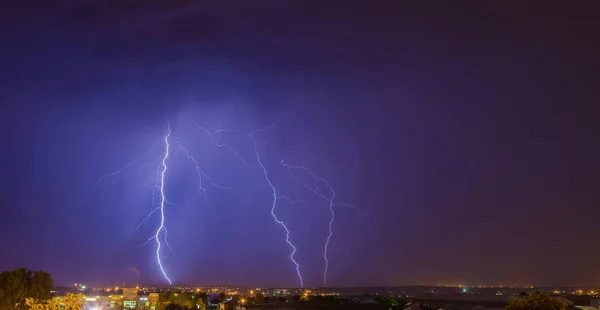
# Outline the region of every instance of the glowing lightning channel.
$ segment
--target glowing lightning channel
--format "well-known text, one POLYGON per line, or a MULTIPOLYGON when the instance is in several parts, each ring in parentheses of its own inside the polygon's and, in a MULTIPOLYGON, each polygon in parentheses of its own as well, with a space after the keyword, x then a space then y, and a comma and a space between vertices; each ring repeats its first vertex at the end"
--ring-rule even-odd
MULTIPOLYGON (((160 213, 160 224, 155 233, 144 242, 141 246, 145 246, 152 241, 156 241, 156 259, 162 274, 167 281, 172 284, 171 280, 168 276, 162 263, 161 256, 161 252, 163 245, 173 251, 167 239, 172 238, 168 233, 165 223, 165 205, 175 205, 168 200, 165 193, 165 185, 168 166, 172 156, 171 151, 172 142, 177 144, 184 153, 187 159, 194 164, 199 183, 198 190, 202 192, 208 205, 207 189, 204 185, 204 181, 208 181, 213 186, 220 189, 229 190, 231 189, 216 182, 204 172, 199 162, 181 142, 172 139, 172 133, 169 122, 167 125, 167 131, 164 137, 153 142, 158 145, 163 143, 164 147, 164 151, 160 153, 160 162, 156 167, 156 172, 155 177, 150 179, 142 187, 146 186, 152 182, 155 184, 152 194, 152 202, 150 211, 137 227, 138 230, 143 225, 156 213, 160 213)), ((153 152, 148 152, 147 154, 130 162, 126 165, 113 172, 106 174, 100 178, 92 189, 96 189, 99 185, 104 184, 103 192, 109 179, 118 175, 126 176, 131 173, 138 171, 147 167, 150 163, 146 162, 138 167, 137 163, 146 160, 153 152)), ((248 166, 241 155, 228 145, 222 143, 218 143, 213 137, 215 133, 210 133, 205 130, 209 135, 211 142, 220 147, 225 147, 234 153, 248 166)))
POLYGON ((321 178, 314 174, 309 168, 302 166, 295 166, 286 164, 283 159, 279 162, 288 172, 293 179, 301 186, 306 188, 329 203, 330 219, 328 226, 328 234, 326 238, 323 255, 325 262, 325 266, 323 280, 325 286, 328 286, 327 278, 329 266, 328 253, 329 244, 333 234, 332 226, 335 221, 335 215, 334 206, 338 205, 353 208, 361 215, 367 215, 363 213, 355 206, 335 201, 336 193, 333 188, 326 179, 321 178), (315 182, 314 187, 312 187, 302 182, 292 173, 291 169, 297 170, 301 170, 307 173, 315 182), (321 190, 320 185, 324 185, 330 192, 330 196, 326 196, 321 190))
MULTIPOLYGON (((137 162, 145 160, 153 153, 150 151, 143 156, 133 160, 124 166, 110 173, 103 175, 92 188, 92 191, 101 185, 100 184, 104 185, 102 188, 101 197, 103 197, 106 186, 110 178, 117 176, 122 174, 124 177, 131 173, 141 170, 149 164, 146 163, 141 166, 142 167, 132 168, 137 162)), ((158 141, 154 142, 157 143, 158 141)))
POLYGON ((300 200, 292 200, 291 198, 284 196, 278 196, 276 187, 273 184, 268 175, 266 167, 262 162, 260 154, 258 150, 258 145, 254 137, 255 133, 264 131, 272 127, 275 123, 263 128, 250 133, 243 132, 239 130, 231 129, 219 129, 214 131, 210 131, 199 125, 194 123, 200 130, 207 134, 211 143, 219 148, 225 148, 239 158, 247 168, 250 166, 241 154, 228 144, 216 141, 213 137, 217 134, 227 132, 240 134, 246 136, 253 143, 256 159, 258 164, 261 168, 265 180, 271 189, 273 194, 273 201, 270 213, 275 222, 283 227, 286 233, 286 237, 285 241, 292 250, 290 254, 290 259, 293 263, 300 283, 300 287, 303 287, 303 278, 300 269, 299 263, 295 260, 295 256, 297 249, 291 241, 290 238, 290 231, 285 223, 279 219, 275 213, 276 205, 278 200, 286 200, 292 204, 297 203, 307 204, 300 200))
POLYGON ((217 183, 204 172, 201 167, 196 158, 191 155, 187 148, 182 145, 179 141, 174 141, 179 145, 180 149, 184 152, 186 157, 194 164, 197 176, 198 176, 199 184, 198 191, 202 192, 206 203, 208 204, 207 189, 203 185, 203 180, 205 179, 211 183, 215 187, 225 190, 231 190, 231 188, 221 185, 217 183))
POLYGON ((275 222, 282 226, 286 232, 286 242, 292 249, 290 256, 290 258, 296 267, 296 271, 300 282, 300 287, 303 288, 303 279, 300 271, 300 267, 294 257, 297 249, 290 240, 290 232, 288 228, 283 221, 279 220, 275 214, 276 204, 278 199, 285 199, 288 197, 284 198, 278 197, 276 188, 271 181, 268 176, 267 170, 261 160, 260 154, 258 150, 258 145, 252 134, 248 134, 248 136, 252 141, 254 145, 254 149, 256 156, 257 162, 261 167, 266 181, 271 188, 273 193, 273 200, 272 207, 270 211, 273 218, 275 222))
POLYGON ((166 200, 165 195, 164 188, 165 180, 165 176, 168 167, 167 162, 169 155, 169 151, 170 147, 169 140, 171 134, 171 130, 169 124, 167 125, 168 131, 164 138, 165 148, 165 152, 161 162, 162 168, 160 175, 159 191, 160 193, 160 202, 159 206, 160 212, 160 225, 156 231, 154 238, 157 244, 156 253, 157 262, 162 273, 165 279, 172 285, 172 282, 166 273, 162 264, 160 255, 161 243, 159 237, 162 231, 165 237, 165 243, 167 236, 167 231, 165 225, 165 217, 164 208, 166 200))
POLYGON ((203 127, 195 123, 194 123, 199 129, 205 132, 209 139, 212 144, 219 148, 225 148, 239 158, 244 165, 248 168, 250 166, 241 154, 228 144, 216 141, 214 138, 215 135, 223 132, 236 133, 240 133, 245 135, 249 134, 236 130, 224 129, 219 129, 215 131, 210 131, 203 127))

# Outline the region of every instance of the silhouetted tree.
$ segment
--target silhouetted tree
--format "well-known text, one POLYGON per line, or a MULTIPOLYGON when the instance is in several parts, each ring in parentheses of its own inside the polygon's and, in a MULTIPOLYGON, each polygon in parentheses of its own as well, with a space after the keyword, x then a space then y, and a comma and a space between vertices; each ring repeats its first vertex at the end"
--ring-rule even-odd
POLYGON ((198 309, 203 310, 207 309, 206 308, 206 303, 204 299, 199 296, 198 297, 195 301, 196 304, 198 309))
POLYGON ((219 293, 218 296, 219 300, 224 301, 226 300, 226 294, 223 292, 219 293))
POLYGON ((33 275, 30 288, 29 297, 34 298, 41 300, 46 300, 51 298, 51 291, 54 285, 51 275, 49 273, 41 271, 36 271, 33 275))
POLYGON ((207 302, 208 294, 205 292, 200 292, 197 296, 197 298, 202 299, 205 303, 207 302))
POLYGON ((563 301, 557 298, 553 297, 546 293, 540 292, 531 293, 527 298, 512 298, 506 307, 506 310, 565 310, 567 306, 563 301))
POLYGON ((261 294, 256 294, 255 298, 254 296, 254 301, 259 304, 264 302, 264 296, 261 294))
POLYGON ((170 303, 171 304, 167 304, 164 309, 167 310, 185 310, 185 308, 181 306, 176 304, 170 303))
POLYGON ((53 282, 50 274, 42 271, 33 271, 23 268, 7 271, 0 273, 0 309, 5 309, 26 308, 25 302, 26 298, 31 298, 34 300, 46 300, 50 298, 50 292, 53 286, 53 282))
POLYGON ((182 310, 195 309, 196 307, 196 301, 194 300, 194 296, 190 293, 181 292, 177 293, 169 292, 171 293, 164 294, 160 296, 160 303, 158 309, 178 309, 182 310))

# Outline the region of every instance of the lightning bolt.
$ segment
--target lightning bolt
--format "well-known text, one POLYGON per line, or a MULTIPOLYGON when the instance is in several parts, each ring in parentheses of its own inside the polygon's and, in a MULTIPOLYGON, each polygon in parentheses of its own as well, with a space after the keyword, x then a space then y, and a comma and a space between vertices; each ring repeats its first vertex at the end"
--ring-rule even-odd
POLYGON ((260 166, 265 180, 273 194, 273 201, 271 206, 270 213, 274 221, 284 229, 285 233, 285 241, 291 249, 291 252, 289 258, 293 262, 300 285, 300 288, 304 286, 303 278, 300 269, 299 263, 295 260, 295 256, 297 249, 295 245, 291 242, 290 235, 290 231, 286 224, 278 218, 275 212, 278 200, 286 200, 293 204, 294 203, 305 203, 300 200, 292 200, 291 198, 284 196, 279 196, 276 188, 270 178, 267 168, 263 163, 258 148, 258 144, 254 136, 255 133, 264 131, 272 127, 275 123, 271 124, 264 128, 248 133, 234 129, 218 129, 214 131, 211 131, 195 123, 196 126, 208 136, 211 143, 217 147, 226 149, 240 159, 246 168, 252 167, 237 150, 230 145, 216 140, 215 135, 222 133, 234 133, 242 135, 248 138, 253 144, 253 148, 257 164, 260 166))
MULTIPOLYGON (((148 240, 155 240, 157 245, 156 252, 156 259, 163 276, 171 285, 172 283, 166 272, 162 263, 160 253, 161 247, 160 236, 162 231, 164 238, 164 242, 167 247, 171 248, 168 242, 168 233, 165 224, 165 215, 164 210, 165 204, 169 204, 168 200, 166 199, 164 187, 165 187, 165 177, 168 167, 167 162, 170 155, 170 145, 169 141, 171 136, 170 124, 167 125, 168 131, 164 138, 164 143, 165 149, 160 168, 160 179, 158 183, 160 202, 158 208, 154 209, 146 218, 147 220, 155 211, 160 210, 160 224, 156 231, 155 235, 148 240)), ((206 194, 207 189, 203 187, 203 180, 207 180, 214 186, 221 189, 231 189, 217 183, 204 172, 196 158, 192 156, 187 148, 179 141, 174 141, 184 153, 187 159, 191 161, 195 166, 195 170, 199 180, 199 185, 198 190, 202 192, 208 205, 208 200, 206 194)))
POLYGON ((227 129, 218 129, 212 132, 205 128, 195 123, 194 123, 199 130, 203 131, 207 135, 209 139, 212 144, 219 148, 226 148, 230 152, 234 154, 247 168, 250 166, 241 154, 228 144, 220 142, 215 139, 215 135, 226 132, 233 133, 238 133, 242 134, 247 135, 247 134, 237 130, 227 129))
POLYGON ((231 190, 231 188, 221 185, 217 183, 211 178, 202 170, 200 165, 196 158, 191 155, 187 148, 182 145, 179 141, 175 141, 179 146, 181 150, 185 153, 186 158, 190 160, 194 164, 199 183, 198 191, 201 191, 204 197, 206 204, 208 205, 207 189, 203 185, 203 180, 205 179, 211 183, 215 187, 225 190, 231 190))
POLYGON ((260 154, 258 150, 258 145, 252 133, 248 135, 252 141, 254 145, 254 149, 256 156, 257 162, 262 169, 264 176, 265 180, 271 188, 273 193, 273 199, 272 206, 270 212, 275 222, 276 222, 283 227, 286 233, 286 242, 292 250, 290 256, 290 260, 294 263, 297 275, 299 279, 301 289, 303 286, 303 279, 300 270, 300 266, 295 259, 295 254, 297 249, 290 240, 290 232, 288 228, 283 221, 279 220, 275 212, 277 201, 280 199, 286 199, 287 198, 278 197, 276 188, 271 181, 268 175, 267 169, 261 160, 260 154))
POLYGON ((164 234, 165 242, 168 235, 167 230, 165 226, 165 214, 164 209, 166 200, 164 187, 165 183, 165 176, 168 168, 167 163, 168 157, 169 159, 170 147, 169 140, 171 133, 170 125, 168 124, 167 129, 168 127, 167 133, 164 138, 164 142, 165 150, 161 163, 162 169, 161 169, 159 186, 160 198, 159 208, 160 212, 160 224, 156 231, 155 235, 153 237, 157 244, 156 251, 156 258, 161 272, 164 278, 172 285, 171 279, 167 275, 161 260, 160 250, 161 250, 160 234, 163 233, 164 234))
MULTIPOLYGON (((157 244, 156 255, 158 264, 162 273, 169 283, 171 283, 171 279, 167 276, 162 264, 160 256, 161 243, 159 237, 163 232, 165 245, 170 248, 167 239, 167 230, 165 226, 164 211, 164 206, 169 203, 164 194, 164 189, 165 175, 167 171, 167 162, 169 155, 169 140, 171 132, 169 125, 168 127, 168 131, 163 139, 156 141, 157 142, 163 141, 165 147, 164 152, 161 156, 161 164, 157 166, 157 170, 155 184, 152 197, 152 208, 150 212, 142 221, 138 226, 137 229, 149 219, 150 219, 152 215, 158 211, 161 211, 161 220, 160 225, 155 234, 151 237, 142 245, 146 245, 153 240, 155 240, 157 244), (155 208, 155 197, 160 195, 160 206, 155 208)), ((103 175, 94 186, 93 189, 94 189, 104 182, 104 186, 102 190, 102 196, 104 196, 104 191, 109 178, 119 175, 127 176, 129 174, 140 170, 148 166, 149 162, 145 162, 141 167, 134 167, 136 163, 147 159, 153 152, 148 152, 145 156, 135 159, 122 167, 113 172, 103 175)), ((143 186, 146 186, 149 182, 143 186)))
MULTIPOLYGON (((171 152, 172 142, 177 145, 182 150, 186 157, 194 166, 199 183, 198 190, 202 192, 208 205, 208 200, 206 194, 207 190, 204 186, 204 181, 207 181, 213 186, 220 189, 229 190, 230 188, 217 183, 203 171, 199 162, 181 142, 172 139, 172 131, 169 123, 167 123, 167 131, 162 139, 155 142, 157 145, 162 144, 163 149, 160 153, 160 162, 156 167, 156 173, 154 181, 154 188, 152 192, 152 202, 150 211, 137 227, 138 230, 143 225, 152 218, 153 214, 160 213, 160 218, 159 225, 153 235, 140 246, 144 246, 153 241, 156 242, 156 250, 155 254, 157 263, 164 278, 172 285, 172 282, 166 271, 162 262, 161 253, 164 245, 172 251, 173 251, 167 239, 171 238, 166 227, 165 208, 168 205, 175 205, 168 200, 165 191, 168 170, 170 161, 172 156, 171 152)), ((131 173, 141 170, 149 166, 151 162, 146 162, 142 164, 138 165, 139 162, 144 161, 153 153, 151 151, 142 157, 135 159, 124 166, 111 173, 108 173, 101 177, 98 182, 94 185, 93 189, 97 187, 101 184, 105 186, 110 178, 120 175, 126 176, 131 173)), ((152 178, 145 183, 144 187, 153 182, 152 178)), ((103 187, 102 194, 105 192, 103 187)))
MULTIPOLYGON (((150 151, 143 156, 135 159, 131 161, 124 166, 120 168, 115 171, 106 174, 101 177, 92 188, 92 191, 98 187, 103 184, 101 195, 103 198, 105 190, 110 178, 114 177, 121 174, 125 177, 129 174, 143 169, 148 166, 148 163, 144 163, 141 167, 133 168, 134 165, 138 162, 146 160, 153 153, 150 151)), ((157 143, 160 141, 156 141, 153 143, 157 143)))
POLYGON ((326 287, 329 285, 327 279, 329 266, 328 251, 330 242, 333 235, 333 225, 335 221, 335 215, 334 206, 343 206, 355 209, 360 215, 367 215, 362 213, 358 207, 341 202, 336 201, 336 192, 327 180, 320 177, 313 173, 309 168, 302 166, 296 166, 285 163, 283 159, 279 162, 288 172, 291 177, 295 180, 297 184, 307 189, 319 197, 328 202, 328 206, 330 213, 330 217, 328 225, 328 233, 325 242, 323 256, 325 263, 323 282, 326 287), (304 171, 314 182, 313 187, 300 181, 296 175, 291 170, 297 170, 304 171), (324 186, 329 192, 329 196, 321 190, 321 186, 324 186))
MULTIPOLYGON (((169 236, 166 225, 165 206, 174 204, 167 199, 165 191, 169 166, 172 155, 172 146, 177 145, 189 161, 194 165, 199 184, 198 191, 203 193, 205 199, 208 205, 207 189, 204 185, 205 181, 214 187, 225 190, 230 190, 230 188, 219 184, 204 172, 200 163, 182 143, 172 138, 171 126, 167 122, 167 130, 162 139, 155 142, 162 145, 155 175, 146 184, 153 182, 155 184, 152 195, 152 204, 149 214, 141 221, 138 228, 149 220, 157 212, 160 216, 160 220, 155 232, 143 245, 156 241, 156 260, 162 275, 168 283, 173 284, 164 267, 161 256, 164 247, 171 248, 168 241, 169 236)), ((284 200, 291 204, 299 203, 308 206, 303 200, 295 200, 287 196, 281 195, 279 189, 274 183, 259 151, 256 134, 272 127, 276 122, 264 128, 249 133, 234 129, 219 129, 211 131, 193 122, 200 131, 204 133, 215 147, 224 149, 236 156, 246 168, 256 167, 254 163, 251 165, 242 154, 229 144, 221 141, 220 134, 228 133, 245 136, 251 143, 255 158, 252 160, 260 169, 262 176, 272 192, 272 201, 270 209, 270 214, 276 224, 282 227, 285 232, 285 241, 291 250, 289 257, 294 266, 301 287, 305 286, 299 262, 294 258, 298 250, 291 240, 291 232, 285 222, 279 219, 276 212, 279 201, 284 200)), ((325 263, 323 278, 324 285, 328 286, 327 278, 330 263, 328 258, 329 248, 333 234, 333 227, 336 215, 334 207, 341 206, 355 209, 361 215, 366 215, 355 206, 338 201, 336 193, 328 181, 316 175, 308 167, 289 165, 282 159, 280 164, 298 185, 307 189, 320 198, 328 202, 329 215, 328 231, 325 241, 323 256, 325 263), (303 183, 297 176, 298 172, 308 175, 313 183, 303 183)), ((119 169, 102 177, 98 182, 95 187, 102 183, 106 184, 109 178, 118 175, 125 175, 143 169, 148 166, 150 162, 146 162, 139 168, 137 163, 147 158, 151 153, 136 159, 119 169)))

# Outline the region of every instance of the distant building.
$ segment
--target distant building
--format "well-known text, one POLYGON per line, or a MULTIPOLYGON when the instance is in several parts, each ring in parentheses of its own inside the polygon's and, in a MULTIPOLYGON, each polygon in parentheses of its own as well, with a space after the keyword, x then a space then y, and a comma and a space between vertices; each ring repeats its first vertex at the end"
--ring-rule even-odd
POLYGON ((150 303, 150 299, 149 295, 139 295, 138 298, 137 308, 140 309, 146 309, 150 308, 151 309, 150 303))
POLYGON ((135 309, 138 301, 138 289, 139 288, 136 287, 132 288, 123 288, 123 306, 124 308, 128 308, 135 309))
POLYGON ((219 310, 236 310, 237 302, 238 301, 231 299, 233 300, 228 300, 220 303, 219 306, 219 310))
POLYGON ((117 306, 122 306, 122 302, 123 302, 121 295, 109 295, 110 308, 113 308, 117 306))

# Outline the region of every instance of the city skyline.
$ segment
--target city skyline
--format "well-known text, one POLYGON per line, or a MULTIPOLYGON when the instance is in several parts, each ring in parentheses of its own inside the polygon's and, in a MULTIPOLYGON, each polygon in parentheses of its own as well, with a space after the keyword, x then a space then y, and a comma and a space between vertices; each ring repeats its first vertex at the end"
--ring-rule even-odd
POLYGON ((600 270, 595 269, 600 233, 595 221, 600 215, 596 186, 600 168, 597 141, 600 91, 596 84, 600 41, 594 31, 600 25, 584 2, 558 6, 502 3, 422 3, 273 1, 225 6, 217 2, 137 3, 106 3, 65 0, 32 8, 17 2, 0 10, 3 47, 0 128, 3 134, 0 222, 0 270, 23 268, 48 271, 58 285, 92 281, 119 283, 137 277, 144 283, 226 283, 243 286, 280 287, 340 287, 453 283, 524 284, 536 286, 600 286, 600 270))

